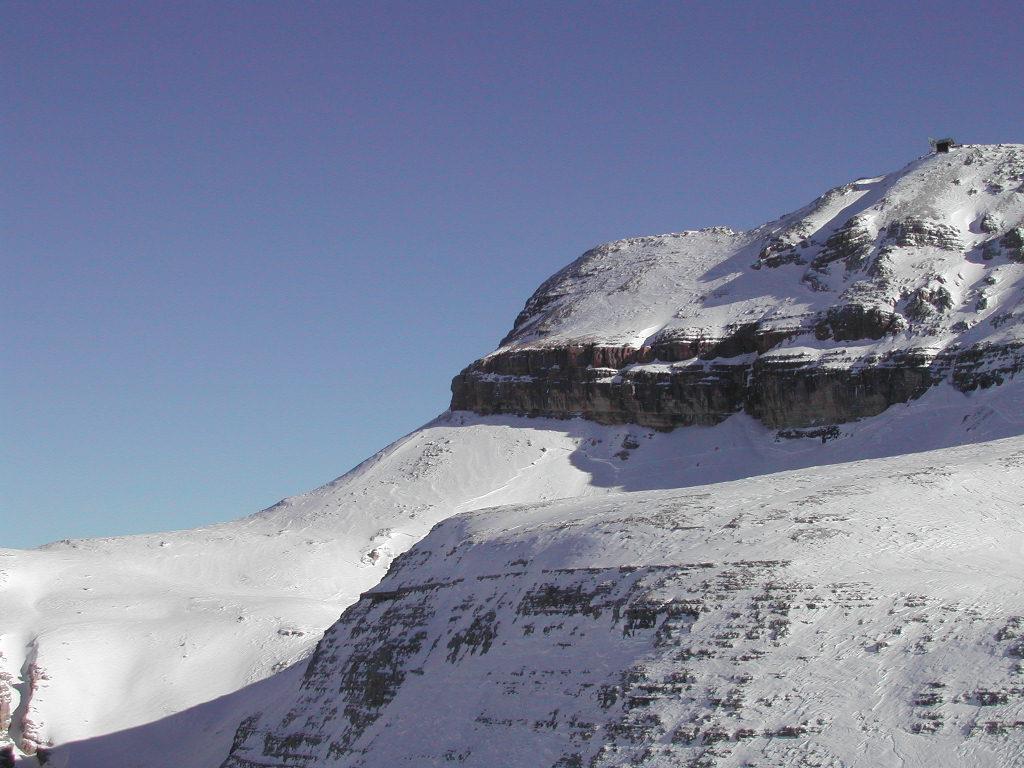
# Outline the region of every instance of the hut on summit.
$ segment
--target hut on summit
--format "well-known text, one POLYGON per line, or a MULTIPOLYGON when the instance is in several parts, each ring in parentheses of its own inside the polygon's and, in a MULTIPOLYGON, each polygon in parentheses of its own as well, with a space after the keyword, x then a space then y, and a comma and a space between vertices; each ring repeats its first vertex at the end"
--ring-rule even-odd
POLYGON ((937 139, 931 139, 930 142, 936 153, 948 153, 950 149, 956 146, 955 140, 950 137, 937 139))

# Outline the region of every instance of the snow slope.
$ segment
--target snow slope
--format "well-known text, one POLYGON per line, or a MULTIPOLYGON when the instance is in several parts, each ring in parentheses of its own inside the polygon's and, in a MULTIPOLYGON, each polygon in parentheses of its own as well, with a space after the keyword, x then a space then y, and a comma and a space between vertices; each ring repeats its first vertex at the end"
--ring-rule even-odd
MULTIPOLYGON (((949 154, 929 154, 888 175, 858 180, 831 190, 804 208, 744 233, 721 227, 615 241, 592 249, 546 281, 535 293, 495 355, 523 350, 594 343, 640 347, 681 338, 722 337, 738 324, 754 322, 781 330, 790 329, 842 302, 869 304, 906 316, 907 304, 925 291, 946 293, 949 306, 924 305, 918 318, 912 310, 897 334, 882 340, 889 349, 914 343, 942 346, 956 336, 966 343, 1020 337, 1020 323, 995 324, 980 322, 1019 306, 1024 260, 1011 258, 1020 244, 1012 233, 1024 223, 1024 145, 962 145, 949 154)), ((812 336, 790 341, 782 347, 836 347, 812 336)))
POLYGON ((326 634, 293 697, 268 703, 261 717, 246 720, 226 768, 360 766, 702 766, 706 768, 1022 766, 1024 756, 1024 436, 960 448, 774 474, 691 488, 502 507, 458 516, 440 524, 326 634))

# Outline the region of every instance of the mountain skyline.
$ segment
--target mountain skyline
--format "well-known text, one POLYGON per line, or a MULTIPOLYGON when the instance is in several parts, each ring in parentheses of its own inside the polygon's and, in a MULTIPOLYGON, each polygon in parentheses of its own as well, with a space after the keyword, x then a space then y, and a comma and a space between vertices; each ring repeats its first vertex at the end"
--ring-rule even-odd
POLYGON ((11 2, 3 7, 5 182, 2 189, 3 324, 8 330, 2 364, 3 545, 27 547, 65 538, 185 528, 234 518, 319 484, 433 417, 446 404, 451 374, 492 348, 532 289, 561 265, 598 242, 721 224, 743 230, 773 218, 833 186, 891 170, 928 151, 927 137, 949 133, 966 142, 1019 141, 1020 95, 997 75, 1022 71, 1019 4, 995 3, 972 15, 949 3, 894 8, 880 2, 828 9, 790 2, 760 7, 575 5, 450 6, 426 11, 413 4, 232 6, 199 2, 159 6, 11 2))
POLYGON ((793 213, 743 233, 720 228, 615 241, 591 250, 540 284, 498 349, 458 373, 450 410, 371 456, 336 480, 234 521, 168 533, 61 541, 32 550, 0 548, 0 740, 59 765, 181 766, 180 744, 189 743, 189 768, 354 765, 446 760, 451 753, 489 767, 495 739, 474 737, 480 726, 510 726, 556 761, 632 766, 669 737, 676 759, 704 757, 737 768, 749 757, 801 768, 809 756, 876 761, 850 733, 867 732, 921 761, 953 753, 973 765, 1001 766, 1019 758, 1019 575, 1022 415, 1024 236, 1024 145, 965 145, 825 192, 793 213), (536 706, 575 712, 543 727, 493 714, 516 704, 519 659, 556 652, 575 662, 547 670, 577 688, 540 687, 536 706), (419 720, 394 714, 409 705, 425 712, 414 679, 429 668, 424 684, 489 691, 484 709, 452 704, 419 720), (862 671, 877 683, 839 695, 840 719, 802 714, 831 696, 812 683, 835 664, 862 671), (787 694, 758 663, 740 674, 735 665, 761 658, 776 666, 806 659, 812 671, 787 694), (648 676, 646 664, 685 666, 694 658, 713 660, 689 675, 648 676), (691 605, 712 566, 727 598, 691 605), (657 718, 629 714, 642 689, 657 694, 657 718), (613 659, 593 678, 580 657, 597 632, 596 657, 613 659), (799 706, 772 714, 763 704, 794 695, 799 706), (519 621, 559 615, 537 635, 519 621), (932 690, 937 675, 957 681, 949 695, 932 690), (580 616, 611 619, 613 627, 576 625, 580 616), (886 618, 927 606, 910 624, 886 618), (664 603, 665 569, 680 592, 664 603), (756 679, 757 702, 744 702, 743 686, 756 679), (658 577, 634 591, 636 569, 658 577), (767 593, 799 580, 780 603, 767 593), (793 753, 776 740, 807 736, 793 753), (423 730, 462 736, 421 741, 423 730), (550 633, 558 650, 533 651, 550 633), (942 663, 906 665, 905 654, 942 663), (718 723, 724 700, 736 718, 718 723), (707 750, 723 739, 744 747, 707 750), (728 617, 747 616, 740 633, 728 617))

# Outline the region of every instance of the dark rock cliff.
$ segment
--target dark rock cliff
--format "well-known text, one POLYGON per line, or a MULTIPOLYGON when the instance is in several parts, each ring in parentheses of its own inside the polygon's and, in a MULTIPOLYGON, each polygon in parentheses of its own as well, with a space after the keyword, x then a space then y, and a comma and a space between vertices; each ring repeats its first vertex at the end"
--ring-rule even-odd
POLYGON ((606 347, 593 350, 549 349, 493 356, 461 372, 452 382, 452 409, 487 414, 504 413, 551 417, 583 417, 603 424, 633 423, 658 429, 717 424, 737 412, 746 412, 772 428, 806 427, 846 422, 879 414, 892 405, 920 397, 930 387, 947 380, 962 391, 1000 384, 1024 369, 1024 344, 1012 342, 1000 344, 977 344, 963 350, 955 348, 936 355, 929 349, 907 349, 856 356, 843 349, 815 356, 798 353, 767 356, 749 355, 738 361, 693 358, 658 367, 630 367, 630 362, 643 362, 649 351, 606 347), (621 369, 580 364, 580 358, 629 360, 621 369))

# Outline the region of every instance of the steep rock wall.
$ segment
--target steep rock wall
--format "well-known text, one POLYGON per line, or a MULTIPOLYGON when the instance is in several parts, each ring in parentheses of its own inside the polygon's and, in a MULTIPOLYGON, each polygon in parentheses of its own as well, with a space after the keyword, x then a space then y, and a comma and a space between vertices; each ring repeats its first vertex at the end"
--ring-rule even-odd
POLYGON ((766 355, 751 354, 732 360, 690 358, 677 363, 643 364, 652 354, 644 350, 602 347, 590 350, 548 349, 494 356, 461 372, 453 379, 451 408, 484 414, 505 413, 551 417, 580 416, 606 424, 633 423, 658 429, 715 424, 742 410, 776 429, 836 424, 876 415, 890 406, 920 397, 928 388, 948 378, 962 391, 1000 384, 1024 369, 1024 345, 1017 341, 999 344, 978 344, 963 350, 908 349, 860 354, 843 348, 822 354, 801 353, 766 355), (628 361, 621 369, 581 364, 581 359, 628 361))

